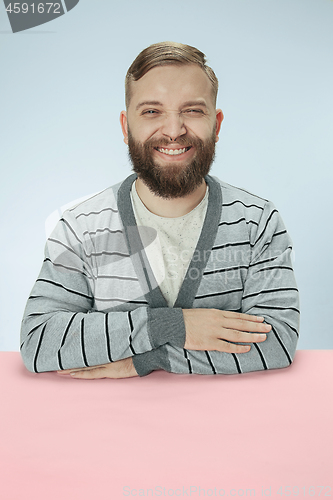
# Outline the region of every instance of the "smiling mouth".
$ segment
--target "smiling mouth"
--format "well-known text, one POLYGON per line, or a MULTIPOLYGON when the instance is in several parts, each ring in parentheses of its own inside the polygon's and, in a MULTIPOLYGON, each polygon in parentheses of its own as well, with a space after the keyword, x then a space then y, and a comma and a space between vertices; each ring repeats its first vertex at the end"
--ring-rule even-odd
POLYGON ((191 145, 190 147, 187 147, 179 149, 175 149, 159 148, 158 147, 156 148, 155 149, 160 152, 171 156, 174 156, 182 154, 186 152, 190 149, 191 149, 191 145))

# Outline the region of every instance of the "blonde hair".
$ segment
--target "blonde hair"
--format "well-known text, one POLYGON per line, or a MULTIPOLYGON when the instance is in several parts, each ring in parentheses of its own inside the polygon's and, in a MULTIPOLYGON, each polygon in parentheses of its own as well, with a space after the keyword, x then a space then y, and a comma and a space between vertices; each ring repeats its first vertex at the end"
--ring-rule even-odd
POLYGON ((195 64, 199 65, 206 74, 211 82, 212 86, 212 94, 215 105, 216 103, 218 88, 218 80, 214 72, 206 63, 206 55, 194 47, 179 43, 166 41, 150 45, 139 54, 128 69, 125 80, 125 98, 126 108, 128 108, 131 97, 131 83, 138 80, 144 76, 148 71, 157 66, 168 65, 172 64, 177 65, 195 64))

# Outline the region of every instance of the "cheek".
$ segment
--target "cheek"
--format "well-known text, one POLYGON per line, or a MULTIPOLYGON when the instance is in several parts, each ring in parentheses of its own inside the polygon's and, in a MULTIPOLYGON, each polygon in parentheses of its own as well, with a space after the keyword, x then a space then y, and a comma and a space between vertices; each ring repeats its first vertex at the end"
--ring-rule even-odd
POLYGON ((156 121, 154 123, 150 122, 142 122, 136 125, 136 126, 132 132, 132 128, 131 127, 131 131, 136 140, 141 141, 139 142, 144 142, 153 137, 154 135, 159 133, 160 126, 158 125, 156 121))
POLYGON ((199 122, 193 123, 194 121, 193 119, 192 122, 187 124, 186 128, 188 133, 191 135, 198 137, 200 139, 205 140, 212 136, 213 130, 213 125, 210 123, 205 122, 204 124, 203 122, 197 123, 199 122))

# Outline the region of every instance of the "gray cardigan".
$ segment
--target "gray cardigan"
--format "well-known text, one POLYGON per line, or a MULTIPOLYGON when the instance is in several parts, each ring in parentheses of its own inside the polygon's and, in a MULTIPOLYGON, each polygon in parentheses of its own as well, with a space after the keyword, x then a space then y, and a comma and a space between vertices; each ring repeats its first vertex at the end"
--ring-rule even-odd
POLYGON ((205 177, 209 187, 208 208, 198 243, 173 308, 169 308, 154 277, 144 249, 155 240, 156 234, 153 229, 136 225, 130 197, 130 188, 137 175, 133 174, 122 182, 103 191, 65 212, 46 243, 44 261, 38 278, 27 301, 21 328, 21 353, 26 368, 34 373, 103 364, 132 356, 137 373, 142 376, 159 369, 175 373, 218 374, 230 374, 286 367, 291 364, 296 350, 299 326, 299 298, 291 261, 292 243, 279 214, 272 203, 241 189, 229 185, 212 176, 205 177), (250 352, 235 354, 214 351, 194 351, 184 349, 185 331, 182 308, 212 308, 263 316, 272 327, 265 341, 259 344, 253 343, 250 352))

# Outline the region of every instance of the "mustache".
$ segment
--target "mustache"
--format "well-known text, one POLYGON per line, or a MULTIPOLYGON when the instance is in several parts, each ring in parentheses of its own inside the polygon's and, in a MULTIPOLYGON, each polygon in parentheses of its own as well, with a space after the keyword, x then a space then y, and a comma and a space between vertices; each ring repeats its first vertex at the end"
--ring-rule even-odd
MULTIPOLYGON (((180 146, 186 147, 195 146, 201 146, 204 144, 202 140, 197 138, 184 137, 180 137, 176 139, 176 144, 180 146)), ((158 139, 160 140, 155 139, 147 140, 144 144, 145 148, 149 149, 153 149, 157 147, 163 147, 163 146, 167 147, 174 143, 169 140, 165 138, 158 139)))

